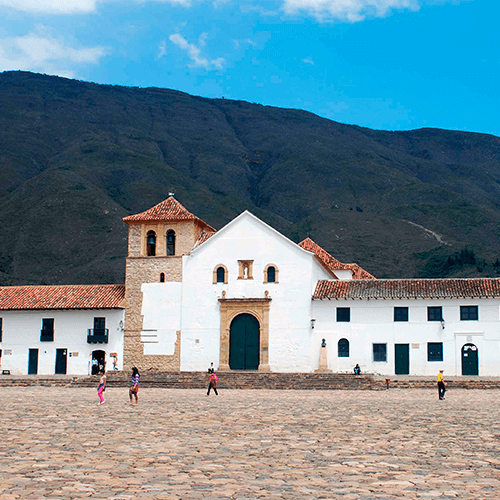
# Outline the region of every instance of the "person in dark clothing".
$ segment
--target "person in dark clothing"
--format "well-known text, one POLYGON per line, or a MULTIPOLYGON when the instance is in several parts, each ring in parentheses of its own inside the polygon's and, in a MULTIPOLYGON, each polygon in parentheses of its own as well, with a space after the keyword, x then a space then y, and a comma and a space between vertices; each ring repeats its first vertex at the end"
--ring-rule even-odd
POLYGON ((218 378, 216 374, 214 373, 213 372, 210 376, 210 380, 207 393, 207 396, 209 396, 211 388, 212 389, 213 389, 217 397, 218 394, 216 386, 218 378))
POLYGON ((445 382, 444 384, 443 370, 440 370, 438 375, 437 378, 438 390, 439 400, 441 400, 445 399, 444 396, 446 389, 445 382))

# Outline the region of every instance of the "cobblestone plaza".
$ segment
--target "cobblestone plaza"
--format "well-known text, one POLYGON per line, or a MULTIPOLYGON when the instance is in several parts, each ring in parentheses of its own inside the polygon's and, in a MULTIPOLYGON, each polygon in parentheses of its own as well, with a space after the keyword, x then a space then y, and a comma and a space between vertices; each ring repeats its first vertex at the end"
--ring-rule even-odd
POLYGON ((499 393, 495 390, 449 390, 444 401, 438 401, 437 391, 424 389, 373 391, 285 391, 221 390, 218 396, 207 397, 204 390, 141 389, 139 407, 129 406, 127 388, 109 388, 105 393, 106 403, 98 407, 96 389, 53 387, 3 387, 0 413, 0 499, 74 499, 78 498, 151 499, 364 499, 421 498, 500 499, 500 452, 499 393))

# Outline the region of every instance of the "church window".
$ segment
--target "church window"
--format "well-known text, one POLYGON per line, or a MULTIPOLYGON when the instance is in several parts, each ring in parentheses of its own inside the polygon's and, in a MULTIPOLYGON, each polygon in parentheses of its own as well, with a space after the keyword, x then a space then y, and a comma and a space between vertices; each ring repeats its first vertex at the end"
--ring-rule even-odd
POLYGON ((338 343, 338 357, 349 357, 349 342, 348 340, 344 338, 345 339, 340 339, 338 343))
POLYGON ((277 283, 278 281, 278 271, 277 267, 273 264, 268 264, 264 270, 264 283, 277 283))
POLYGON ((175 242, 176 238, 175 231, 171 230, 168 230, 166 234, 167 248, 167 256, 174 256, 175 254, 175 242))
POLYGON ((218 264, 214 269, 213 274, 213 284, 222 283, 227 284, 228 282, 228 271, 226 267, 222 264, 218 264))
POLYGON ((148 231, 146 240, 147 246, 147 256, 155 256, 156 254, 156 233, 153 231, 148 231))
POLYGON ((165 282, 165 273, 160 273, 160 282, 163 283, 165 282))

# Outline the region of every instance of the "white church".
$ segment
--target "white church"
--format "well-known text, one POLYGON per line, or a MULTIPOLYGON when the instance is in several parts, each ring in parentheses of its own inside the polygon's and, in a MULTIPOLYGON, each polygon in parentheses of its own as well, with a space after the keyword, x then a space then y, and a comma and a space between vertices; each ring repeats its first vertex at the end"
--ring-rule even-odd
POLYGON ((321 351, 327 355, 325 371, 352 373, 354 365, 359 364, 363 373, 386 375, 434 375, 443 368, 448 376, 472 375, 500 377, 500 279, 415 279, 379 280, 355 264, 343 264, 308 238, 297 245, 246 210, 218 231, 194 215, 171 196, 149 210, 123 218, 129 229, 125 285, 97 285, 0 287, 0 373, 21 374, 89 374, 104 365, 107 370, 128 369, 135 364, 142 370, 181 371, 205 371, 212 361, 218 370, 257 370, 265 372, 313 372, 319 370, 321 351))

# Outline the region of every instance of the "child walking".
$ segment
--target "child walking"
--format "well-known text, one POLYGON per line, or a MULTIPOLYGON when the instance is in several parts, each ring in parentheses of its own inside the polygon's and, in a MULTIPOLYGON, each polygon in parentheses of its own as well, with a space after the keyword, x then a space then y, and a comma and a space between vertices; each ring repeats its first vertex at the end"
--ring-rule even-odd
POLYGON ((129 390, 130 405, 134 406, 138 404, 138 400, 139 382, 140 375, 138 370, 136 366, 135 365, 132 369, 132 377, 131 386, 129 390), (133 395, 135 398, 135 405, 133 402, 133 395))
POLYGON ((100 401, 97 405, 101 405, 105 403, 105 400, 103 396, 103 392, 105 391, 106 383, 106 376, 104 370, 101 370, 100 375, 101 373, 101 375, 97 392, 100 401))

